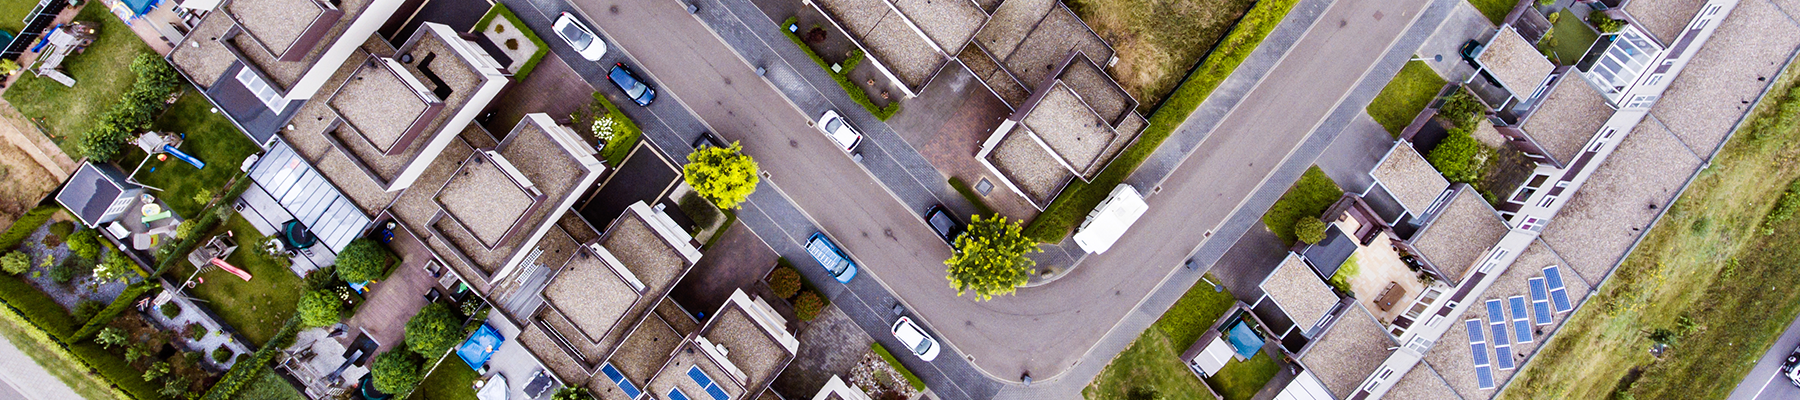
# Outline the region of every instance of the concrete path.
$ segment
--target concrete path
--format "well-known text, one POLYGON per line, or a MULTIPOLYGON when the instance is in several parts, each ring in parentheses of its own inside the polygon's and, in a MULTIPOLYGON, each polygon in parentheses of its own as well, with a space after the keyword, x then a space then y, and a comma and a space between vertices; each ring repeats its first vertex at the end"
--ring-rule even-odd
POLYGON ((1800 388, 1780 374, 1780 368, 1787 355, 1791 354, 1800 344, 1800 318, 1796 318, 1768 350, 1727 399, 1732 400, 1783 400, 1800 399, 1800 388))
POLYGON ((49 400, 76 399, 81 398, 62 381, 37 364, 34 360, 22 352, 6 337, 0 335, 0 400, 26 399, 31 400, 49 400))

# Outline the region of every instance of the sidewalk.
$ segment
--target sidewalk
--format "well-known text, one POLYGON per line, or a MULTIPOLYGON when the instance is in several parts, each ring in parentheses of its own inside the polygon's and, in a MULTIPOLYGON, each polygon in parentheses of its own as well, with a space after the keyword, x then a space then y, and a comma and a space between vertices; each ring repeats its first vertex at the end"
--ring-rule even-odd
POLYGON ((4 336, 0 336, 0 384, 0 400, 22 399, 39 400, 62 399, 76 399, 80 397, 61 380, 52 375, 19 349, 4 336))

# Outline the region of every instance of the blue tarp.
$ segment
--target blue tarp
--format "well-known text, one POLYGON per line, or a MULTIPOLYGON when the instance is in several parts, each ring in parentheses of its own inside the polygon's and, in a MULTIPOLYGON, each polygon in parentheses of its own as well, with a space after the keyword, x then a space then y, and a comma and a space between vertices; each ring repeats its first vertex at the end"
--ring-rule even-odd
POLYGON ((471 337, 458 346, 456 353, 474 370, 480 370, 502 343, 504 339, 490 326, 484 323, 471 337))
POLYGON ((133 12, 135 16, 140 16, 145 14, 151 10, 159 1, 155 0, 121 0, 123 4, 133 12))
POLYGON ((1227 330, 1229 342, 1233 347, 1237 355, 1246 359, 1253 357, 1264 346, 1265 342, 1253 329, 1243 322, 1239 321, 1227 330))

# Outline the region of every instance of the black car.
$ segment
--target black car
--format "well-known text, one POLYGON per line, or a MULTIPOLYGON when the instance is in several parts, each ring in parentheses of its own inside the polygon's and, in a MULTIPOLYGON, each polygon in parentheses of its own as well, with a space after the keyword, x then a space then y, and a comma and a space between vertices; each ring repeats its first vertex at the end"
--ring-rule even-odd
POLYGON ((696 140, 692 142, 691 146, 696 150, 708 147, 720 147, 722 148, 729 147, 726 142, 715 134, 709 131, 702 131, 700 136, 696 140))
POLYGON ((628 67, 621 63, 616 63, 607 75, 609 80, 637 104, 641 106, 647 106, 652 103, 656 95, 655 91, 628 67))
POLYGON ((934 205, 926 210, 924 216, 925 220, 934 233, 954 247, 956 238, 957 238, 966 231, 966 225, 962 222, 958 220, 941 205, 934 205))

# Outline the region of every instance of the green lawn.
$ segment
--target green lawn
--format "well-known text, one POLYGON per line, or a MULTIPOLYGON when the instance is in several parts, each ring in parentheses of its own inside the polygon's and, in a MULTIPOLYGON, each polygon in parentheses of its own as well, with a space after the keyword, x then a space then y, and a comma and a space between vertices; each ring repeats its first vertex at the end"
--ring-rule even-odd
POLYGON ((521 81, 528 75, 549 51, 549 46, 517 17, 515 13, 503 4, 494 3, 493 7, 481 18, 475 26, 482 27, 484 33, 491 20, 498 16, 502 16, 511 22, 512 26, 517 28, 536 46, 537 50, 514 74, 514 80, 521 81))
POLYGON ((1557 61, 1559 65, 1572 65, 1580 61, 1587 51, 1598 39, 1599 33, 1580 18, 1566 9, 1558 13, 1559 18, 1555 23, 1552 33, 1548 35, 1537 44, 1539 49, 1551 55, 1553 61, 1557 61))
MULTIPOLYGON (((1214 291, 1213 286, 1203 281, 1194 285, 1127 349, 1114 358, 1082 392, 1088 400, 1138 399, 1150 392, 1155 392, 1167 399, 1201 399, 1212 398, 1203 384, 1177 357, 1203 334, 1208 327, 1236 302, 1229 291, 1214 291)), ((1234 379, 1234 384, 1247 384, 1248 379, 1240 381, 1234 379)))
POLYGON ((252 381, 239 392, 235 398, 242 399, 273 400, 308 400, 295 387, 272 369, 264 368, 261 374, 257 376, 256 380, 252 381))
POLYGON ((38 1, 24 0, 5 0, 0 2, 0 30, 3 30, 16 36, 24 26, 23 20, 24 16, 32 10, 38 1))
POLYGON ((1342 190, 1316 166, 1312 166, 1280 197, 1262 217, 1264 225, 1287 243, 1291 244, 1297 240, 1293 228, 1294 222, 1301 217, 1317 217, 1342 196, 1342 190))
MULTIPOLYGON (((154 194, 166 201, 177 214, 190 217, 196 216, 205 205, 204 200, 228 191, 227 181, 239 172, 239 166, 246 157, 259 151, 259 146, 235 127, 224 115, 211 113, 211 104, 196 90, 187 90, 176 103, 157 119, 153 129, 162 132, 186 134, 187 140, 178 149, 203 161, 207 168, 197 170, 191 165, 171 156, 165 161, 150 160, 137 175, 139 182, 165 190, 154 194)), ((135 146, 127 146, 120 164, 128 172, 147 155, 135 146)))
POLYGON ((1518 1, 1502 0, 1467 0, 1494 24, 1498 25, 1502 23, 1508 13, 1517 5, 1518 1))
POLYGON ((1185 76, 1232 28, 1258 1, 1252 0, 1067 0, 1066 4, 1085 22, 1112 45, 1118 58, 1117 63, 1108 67, 1110 73, 1126 91, 1141 102, 1140 110, 1147 111, 1155 107, 1179 85, 1185 76))
POLYGON ((480 379, 480 375, 470 368, 459 358, 447 357, 414 389, 409 398, 415 400, 476 400, 475 392, 472 386, 473 382, 480 379))
POLYGON ((1073 181, 1035 218, 1025 228, 1025 235, 1046 243, 1060 242, 1095 207, 1108 196, 1111 190, 1122 182, 1156 150, 1160 145, 1259 44, 1273 28, 1277 25, 1299 0, 1264 0, 1258 2, 1217 46, 1148 118, 1148 125, 1135 141, 1115 158, 1089 183, 1073 181))
POLYGON ((629 154, 642 137, 642 131, 638 125, 600 92, 594 92, 593 96, 596 102, 610 115, 614 116, 615 123, 613 135, 601 151, 601 157, 609 167, 617 168, 629 154))
POLYGON ((111 388, 110 383, 101 377, 89 372, 89 368, 54 341, 42 330, 21 318, 17 313, 11 310, 0 310, 0 333, 14 346, 79 395, 87 399, 124 399, 129 398, 123 393, 111 388))
POLYGON ((1279 370, 1280 366, 1265 352, 1260 352, 1248 360, 1229 362, 1215 375, 1205 380, 1226 400, 1248 400, 1255 396, 1279 370))
POLYGON ((136 79, 128 67, 137 54, 155 54, 129 28, 102 5, 82 8, 76 19, 84 21, 100 21, 99 36, 84 52, 67 58, 61 68, 78 82, 72 89, 28 71, 4 92, 4 98, 13 105, 25 116, 32 119, 66 153, 73 157, 80 157, 79 140, 103 112, 111 108, 136 79))
POLYGON ((1440 77, 1424 61, 1409 61, 1366 108, 1369 115, 1392 135, 1397 137, 1435 97, 1447 82, 1440 77))
POLYGON ((1763 222, 1791 182, 1800 178, 1800 148, 1791 144, 1800 139, 1800 91, 1794 83, 1800 72, 1790 69, 1726 146, 1599 289, 1521 371, 1499 397, 1505 399, 1606 398, 1624 390, 1639 399, 1725 399, 1800 310, 1800 292, 1793 289, 1800 276, 1792 261, 1800 256, 1800 221, 1788 219, 1766 234, 1761 231, 1763 222), (1663 328, 1677 332, 1661 359, 1645 351, 1653 343, 1649 333, 1663 328), (1681 334, 1684 317, 1695 329, 1681 334))
MULTIPOLYGON (((260 346, 274 336, 294 313, 298 301, 305 290, 305 284, 303 280, 273 259, 255 254, 253 247, 259 245, 264 238, 242 216, 234 215, 216 232, 233 231, 240 248, 227 258, 227 262, 252 274, 254 278, 247 282, 227 272, 216 268, 198 275, 206 280, 186 293, 206 301, 211 310, 249 339, 252 347, 260 346)), ((184 261, 175 263, 170 280, 184 279, 194 271, 192 265, 184 261)))

